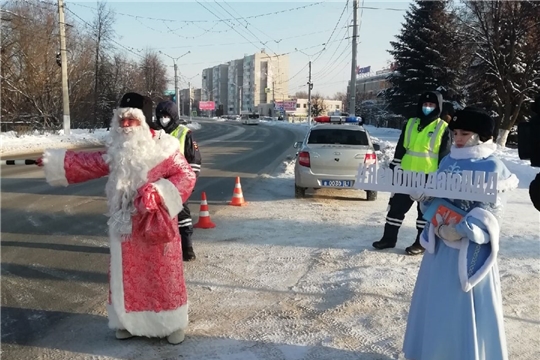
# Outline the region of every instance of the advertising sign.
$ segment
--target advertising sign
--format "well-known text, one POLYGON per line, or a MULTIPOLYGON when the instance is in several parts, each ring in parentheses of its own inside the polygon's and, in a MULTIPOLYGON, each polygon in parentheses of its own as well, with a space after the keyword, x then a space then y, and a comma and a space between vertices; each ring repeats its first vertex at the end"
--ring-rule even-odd
POLYGON ((371 66, 361 67, 357 66, 357 74, 366 74, 371 72, 371 66))
POLYGON ((199 104, 199 109, 202 110, 215 110, 215 102, 213 101, 200 101, 199 104))
POLYGON ((296 111, 297 107, 297 101, 295 98, 294 100, 276 101, 275 102, 275 109, 277 110, 292 111, 296 111))

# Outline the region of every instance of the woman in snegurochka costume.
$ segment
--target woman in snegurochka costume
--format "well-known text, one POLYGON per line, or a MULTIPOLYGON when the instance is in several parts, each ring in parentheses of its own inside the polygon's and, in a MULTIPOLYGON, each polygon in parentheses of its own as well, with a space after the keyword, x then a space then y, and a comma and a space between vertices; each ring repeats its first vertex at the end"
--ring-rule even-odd
MULTIPOLYGON (((442 159, 438 172, 459 173, 464 170, 498 172, 497 200, 495 204, 445 199, 466 213, 459 223, 435 226, 428 221, 421 237, 421 244, 426 250, 420 268, 411 302, 403 348, 407 360, 508 360, 497 257, 499 248, 500 218, 504 204, 505 192, 517 188, 518 180, 494 154, 496 147, 492 140, 494 120, 481 109, 469 107, 457 112, 448 125, 454 133, 454 144, 449 155, 442 159)), ((412 197, 421 202, 424 212, 433 200, 421 194, 417 194, 412 197)))

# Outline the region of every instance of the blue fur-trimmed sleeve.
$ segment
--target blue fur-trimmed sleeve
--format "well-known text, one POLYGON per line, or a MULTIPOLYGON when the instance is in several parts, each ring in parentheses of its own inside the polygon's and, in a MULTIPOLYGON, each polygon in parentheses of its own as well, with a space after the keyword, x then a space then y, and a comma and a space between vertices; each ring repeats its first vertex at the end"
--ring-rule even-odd
POLYGON ((487 231, 487 227, 479 220, 475 218, 469 216, 465 216, 460 223, 456 224, 456 231, 460 234, 469 239, 469 240, 478 244, 486 244, 490 242, 490 238, 487 231))

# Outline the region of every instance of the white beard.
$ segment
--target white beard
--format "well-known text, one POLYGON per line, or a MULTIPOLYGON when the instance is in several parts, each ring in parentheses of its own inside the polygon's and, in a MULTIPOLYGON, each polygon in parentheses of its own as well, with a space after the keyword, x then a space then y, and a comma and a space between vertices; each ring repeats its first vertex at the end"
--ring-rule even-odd
POLYGON ((126 128, 118 128, 118 122, 113 121, 109 138, 107 142, 107 153, 104 157, 110 169, 109 177, 106 187, 106 193, 108 201, 108 224, 111 230, 120 235, 129 235, 132 231, 132 225, 131 218, 136 211, 134 204, 138 189, 148 182, 147 176, 153 165, 153 161, 149 161, 155 150, 156 144, 146 123, 141 126, 126 128))

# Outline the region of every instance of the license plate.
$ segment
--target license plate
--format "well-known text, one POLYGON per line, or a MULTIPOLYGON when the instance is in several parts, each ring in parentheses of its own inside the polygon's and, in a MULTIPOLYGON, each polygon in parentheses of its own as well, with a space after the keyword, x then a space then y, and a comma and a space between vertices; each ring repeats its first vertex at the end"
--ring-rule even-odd
POLYGON ((325 187, 344 187, 344 188, 353 186, 354 181, 350 180, 321 180, 321 185, 325 187))

